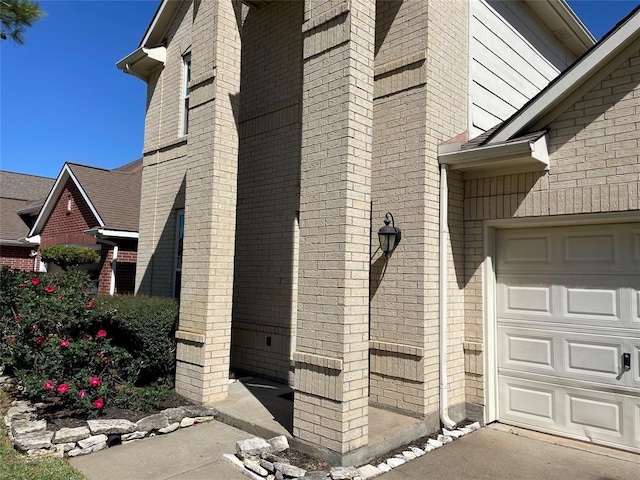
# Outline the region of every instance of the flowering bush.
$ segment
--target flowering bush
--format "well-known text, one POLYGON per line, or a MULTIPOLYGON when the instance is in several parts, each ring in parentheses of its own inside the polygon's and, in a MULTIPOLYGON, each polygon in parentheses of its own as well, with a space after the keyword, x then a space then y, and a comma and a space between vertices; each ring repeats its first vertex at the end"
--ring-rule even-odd
MULTIPOLYGON (((88 294, 90 283, 87 274, 74 269, 57 275, 12 271, 3 266, 0 277, 0 362, 17 376, 25 386, 26 392, 31 398, 41 400, 54 399, 69 407, 97 413, 121 394, 123 384, 134 384, 139 370, 139 365, 123 347, 112 344, 112 339, 107 328, 100 324, 93 312, 93 301, 88 294)), ((116 402, 122 404, 123 399, 116 402)))

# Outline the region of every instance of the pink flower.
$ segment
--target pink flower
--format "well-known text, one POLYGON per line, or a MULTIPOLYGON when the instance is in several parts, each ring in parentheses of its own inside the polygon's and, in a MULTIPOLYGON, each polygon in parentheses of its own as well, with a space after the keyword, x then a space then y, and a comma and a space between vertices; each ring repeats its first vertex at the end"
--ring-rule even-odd
POLYGON ((107 332, 106 331, 101 329, 97 333, 97 337, 100 338, 105 338, 107 336, 107 332))
POLYGON ((61 301, 64 300, 65 297, 63 296, 59 296, 58 299, 59 300, 61 301))
POLYGON ((70 343, 70 341, 66 339, 62 339, 61 341, 60 339, 60 346, 64 348, 69 347, 70 343))
POLYGON ((63 383, 64 384, 60 384, 57 389, 57 392, 62 395, 66 393, 68 391, 69 387, 67 384, 63 383))
POLYGON ((44 382, 44 389, 49 391, 54 389, 55 387, 54 381, 48 380, 44 382))
POLYGON ((102 398, 97 398, 93 403, 94 406, 98 409, 99 409, 103 408, 104 404, 104 402, 102 398))
POLYGON ((33 277, 31 280, 32 285, 35 286, 39 285, 40 281, 41 280, 37 277, 33 277))
POLYGON ((26 283, 23 282, 19 284, 19 287, 26 287, 26 283))
POLYGON ((33 331, 34 331, 38 330, 38 326, 37 324, 33 324, 31 327, 33 331))
POLYGON ((45 337, 43 336, 38 336, 35 338, 35 342, 38 344, 42 344, 45 340, 45 337))
POLYGON ((96 387, 100 385, 101 383, 100 379, 98 377, 94 376, 90 378, 90 382, 89 382, 91 387, 96 387))
POLYGON ((91 309, 93 308, 95 304, 92 300, 87 303, 86 308, 91 309))
POLYGON ((16 315, 14 316, 14 320, 16 323, 20 323, 22 320, 20 316, 18 315, 16 315))
POLYGON ((46 287, 45 290, 46 293, 53 293, 55 291, 55 287, 52 285, 50 285, 46 287))
POLYGON ((79 391, 78 394, 80 398, 84 398, 85 394, 86 396, 86 391, 87 390, 83 389, 79 391))
POLYGON ((14 337, 9 337, 8 339, 8 343, 11 344, 12 344, 16 342, 16 338, 14 337))

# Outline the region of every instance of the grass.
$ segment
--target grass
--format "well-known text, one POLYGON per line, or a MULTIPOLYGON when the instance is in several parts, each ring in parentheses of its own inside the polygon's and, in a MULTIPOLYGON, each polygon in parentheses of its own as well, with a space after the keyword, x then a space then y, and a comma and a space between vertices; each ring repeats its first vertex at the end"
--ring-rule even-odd
MULTIPOLYGON (((26 456, 17 452, 8 437, 4 426, 0 426, 0 480, 85 480, 84 476, 70 466, 65 460, 56 458, 30 459, 26 456)), ((0 389, 0 418, 2 418, 8 409, 9 399, 5 392, 0 389)))

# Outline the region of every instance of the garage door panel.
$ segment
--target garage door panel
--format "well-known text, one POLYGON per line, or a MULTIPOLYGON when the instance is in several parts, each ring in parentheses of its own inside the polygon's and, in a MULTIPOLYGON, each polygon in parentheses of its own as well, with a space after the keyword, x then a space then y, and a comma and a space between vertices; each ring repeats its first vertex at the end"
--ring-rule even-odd
POLYGON ((564 340, 564 355, 565 373, 574 377, 578 376, 589 377, 610 383, 614 381, 621 372, 621 366, 620 361, 622 357, 624 347, 622 341, 616 342, 605 342, 594 340, 590 341, 564 340))
POLYGON ((614 266, 618 263, 620 258, 619 245, 619 239, 616 232, 590 232, 575 232, 562 234, 563 253, 562 262, 567 265, 580 267, 583 266, 588 266, 592 268, 593 264, 599 264, 598 267, 605 265, 614 266))
POLYGON ((513 424, 640 452, 640 223, 499 230, 497 234, 496 283, 498 403, 499 420, 513 424), (630 371, 624 371, 624 354, 630 354, 630 371))
POLYGON ((586 396, 569 393, 566 400, 567 414, 567 425, 581 428, 585 428, 587 431, 596 429, 604 432, 622 437, 623 401, 621 400, 615 401, 608 398, 598 398, 595 396, 586 396))
POLYGON ((539 371, 547 372, 555 370, 555 341, 552 335, 546 336, 541 336, 538 331, 516 330, 510 330, 501 329, 501 343, 503 355, 500 360, 500 367, 521 370, 526 370, 533 369, 539 371))

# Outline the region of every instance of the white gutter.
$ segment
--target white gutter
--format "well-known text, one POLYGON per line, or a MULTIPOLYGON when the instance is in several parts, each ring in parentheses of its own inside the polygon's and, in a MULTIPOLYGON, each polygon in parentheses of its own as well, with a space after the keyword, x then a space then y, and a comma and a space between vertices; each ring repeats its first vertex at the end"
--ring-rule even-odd
POLYGON ((440 314, 439 335, 439 354, 440 366, 439 370, 440 386, 439 398, 440 402, 440 418, 442 423, 445 428, 450 429, 454 428, 455 424, 449 416, 448 409, 448 382, 447 359, 447 332, 448 328, 447 315, 447 310, 448 264, 447 260, 448 252, 447 248, 448 234, 448 172, 449 166, 446 164, 440 164, 440 205, 439 220, 440 224, 439 257, 439 310, 440 314))
POLYGON ((451 170, 470 171, 493 170, 501 170, 512 167, 528 167, 534 170, 549 169, 549 157, 546 133, 541 131, 538 138, 529 137, 495 145, 491 145, 464 150, 460 150, 457 144, 439 146, 439 163, 449 165, 451 170))
POLYGON ((84 233, 95 237, 99 240, 104 241, 103 239, 106 237, 112 238, 133 239, 139 239, 139 233, 131 231, 123 231, 106 229, 99 227, 95 227, 84 231, 84 233))
POLYGON ((113 296, 115 292, 116 274, 118 255, 118 246, 114 244, 113 249, 111 265, 111 272, 110 287, 109 292, 110 296, 113 296))
POLYGON ((160 46, 151 48, 141 47, 136 50, 118 62, 116 63, 116 67, 126 73, 131 74, 146 82, 149 74, 155 67, 166 64, 166 47, 160 46))

